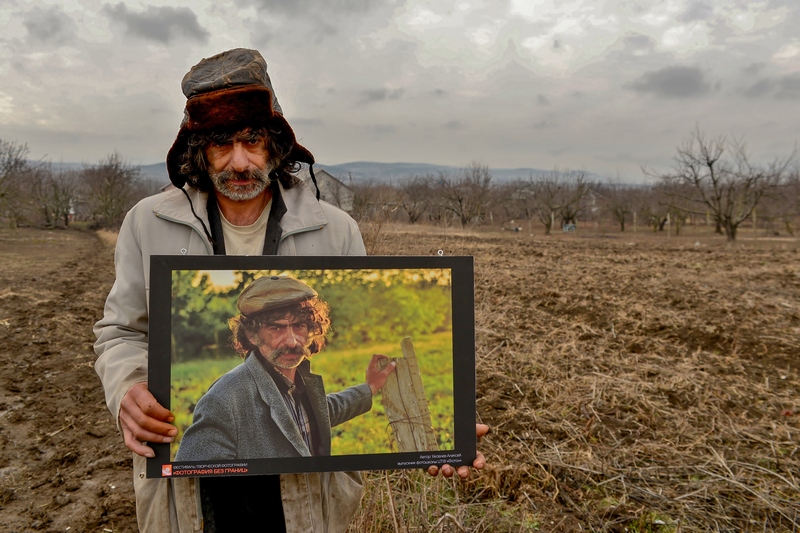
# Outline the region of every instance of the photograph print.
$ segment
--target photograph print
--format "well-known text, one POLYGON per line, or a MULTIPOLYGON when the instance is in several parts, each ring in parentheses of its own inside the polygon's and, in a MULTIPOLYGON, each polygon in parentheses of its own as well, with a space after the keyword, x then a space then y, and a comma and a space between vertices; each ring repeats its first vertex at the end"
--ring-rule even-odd
POLYGON ((148 477, 207 476, 369 469, 422 468, 435 464, 470 465, 475 455, 475 390, 473 278, 471 257, 310 257, 158 256, 152 258, 150 382, 156 396, 173 413, 178 434, 171 444, 155 445, 156 457, 148 461, 148 477))

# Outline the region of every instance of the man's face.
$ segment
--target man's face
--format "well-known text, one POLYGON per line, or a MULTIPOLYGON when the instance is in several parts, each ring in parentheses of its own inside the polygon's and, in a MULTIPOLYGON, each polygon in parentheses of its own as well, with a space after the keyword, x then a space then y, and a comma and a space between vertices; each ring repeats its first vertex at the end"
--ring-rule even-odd
POLYGON ((283 318, 264 324, 256 335, 247 335, 250 342, 257 347, 262 355, 271 363, 277 367, 287 369, 295 368, 306 358, 311 356, 309 348, 311 342, 308 325, 305 321, 298 321, 294 315, 287 313, 283 318))
POLYGON ((256 198, 266 189, 270 182, 269 173, 272 169, 270 163, 266 146, 266 140, 262 135, 245 130, 236 134, 228 141, 220 143, 211 142, 205 151, 209 167, 209 175, 217 191, 223 196, 234 201, 244 201, 256 198))

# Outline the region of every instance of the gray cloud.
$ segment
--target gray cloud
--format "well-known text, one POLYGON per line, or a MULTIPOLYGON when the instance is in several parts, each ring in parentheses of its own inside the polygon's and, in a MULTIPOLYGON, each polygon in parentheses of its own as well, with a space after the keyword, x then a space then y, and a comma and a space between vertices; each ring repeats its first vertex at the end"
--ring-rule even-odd
POLYGON ((322 9, 328 12, 351 13, 368 11, 378 4, 375 0, 332 0, 321 2, 317 0, 238 0, 237 4, 241 6, 252 6, 262 11, 271 12, 277 12, 281 14, 293 16, 301 15, 305 16, 310 13, 315 13, 322 9))
POLYGON ((657 96, 669 98, 687 98, 701 95, 709 91, 709 86, 701 69, 694 67, 673 66, 663 68, 659 70, 646 73, 636 80, 626 85, 627 87, 641 93, 651 93, 657 96))
POLYGON ((653 51, 654 47, 654 42, 651 37, 643 34, 635 34, 624 37, 623 41, 624 49, 629 53, 653 51))
POLYGON ((793 100, 800 99, 800 75, 794 74, 781 77, 767 78, 762 78, 743 91, 744 96, 751 98, 765 98, 772 97, 781 100, 793 100))
POLYGON ((540 106, 551 106, 550 102, 546 96, 542 94, 538 94, 537 97, 537 104, 540 106))
POLYGON ((445 129, 454 130, 461 130, 465 128, 465 124, 462 122, 458 120, 453 120, 444 124, 443 126, 445 129))
MULTIPOLYGON (((331 0, 327 1, 311 0, 237 0, 236 5, 243 7, 254 7, 258 10, 260 17, 270 21, 275 18, 286 19, 313 31, 296 32, 297 28, 292 28, 293 32, 301 34, 303 39, 308 39, 317 44, 321 43, 325 38, 338 35, 346 24, 351 23, 380 5, 376 0, 331 0)), ((272 39, 272 34, 266 33, 258 37, 265 43, 272 39)))
POLYGON ((436 97, 443 97, 448 95, 448 93, 446 90, 439 88, 436 89, 431 91, 430 90, 430 94, 436 97))
POLYGON ((294 118, 290 121, 292 125, 303 127, 314 127, 321 126, 325 123, 320 119, 312 118, 294 118))
POLYGON ((374 134, 379 135, 384 135, 396 133, 397 129, 396 125, 386 124, 380 124, 372 126, 371 130, 374 134))
POLYGON ((33 44, 63 45, 74 40, 77 32, 77 27, 73 19, 56 6, 48 9, 35 8, 25 15, 23 22, 28 34, 28 43, 33 44))
POLYGON ((767 65, 765 62, 758 62, 750 64, 742 69, 742 73, 748 76, 752 76, 756 75, 762 71, 767 65))
POLYGON ((691 4, 683 14, 678 17, 678 20, 682 22, 705 21, 713 18, 713 7, 707 3, 702 1, 696 1, 691 4))
POLYGON ((119 3, 115 5, 104 4, 103 11, 108 18, 122 23, 126 28, 127 34, 166 44, 182 36, 182 37, 202 43, 207 43, 210 36, 208 31, 199 25, 196 15, 191 9, 182 7, 178 8, 166 6, 160 7, 148 6, 144 12, 130 12, 124 3, 119 3))
POLYGON ((360 93, 361 97, 357 103, 362 105, 382 101, 400 99, 404 92, 404 89, 397 89, 391 90, 384 88, 382 89, 377 89, 365 90, 360 93))

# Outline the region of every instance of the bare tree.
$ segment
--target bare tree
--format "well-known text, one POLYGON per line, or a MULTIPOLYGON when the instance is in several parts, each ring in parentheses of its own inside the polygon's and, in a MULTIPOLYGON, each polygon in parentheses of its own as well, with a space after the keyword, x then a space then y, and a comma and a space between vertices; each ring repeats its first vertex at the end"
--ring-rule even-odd
POLYGON ((611 181, 604 184, 598 185, 597 192, 601 199, 606 209, 616 224, 620 226, 620 231, 624 232, 626 227, 626 223, 630 220, 639 207, 641 187, 634 185, 622 183, 619 181, 611 181))
POLYGON ((0 139, 0 218, 5 218, 11 227, 17 227, 23 217, 25 204, 23 192, 25 181, 25 177, 29 170, 29 164, 26 158, 29 152, 28 145, 0 139))
POLYGON ((432 186, 436 181, 435 177, 431 174, 411 176, 400 182, 398 194, 399 203, 411 224, 418 222, 429 209, 432 202, 432 186))
POLYGON ((673 203, 682 202, 686 210, 702 214, 707 210, 722 229, 729 241, 735 240, 740 225, 751 216, 754 210, 766 193, 780 184, 795 157, 795 153, 784 159, 776 159, 765 167, 752 164, 744 144, 740 141, 730 141, 723 137, 712 140, 707 140, 698 128, 690 136, 677 150, 673 172, 658 176, 668 187, 673 203))
POLYGON ((32 224, 47 227, 68 227, 77 200, 80 175, 74 171, 55 171, 49 163, 40 162, 34 165, 29 165, 26 175, 24 190, 27 202, 25 219, 32 224))
POLYGON ((139 168, 128 164, 123 159, 121 155, 115 152, 111 154, 97 164, 86 166, 82 171, 82 175, 85 189, 84 195, 93 221, 100 226, 115 226, 120 224, 125 214, 136 201, 143 197, 145 193, 141 185, 139 168))
POLYGON ((583 201, 589 189, 589 185, 586 180, 584 172, 554 169, 553 171, 533 179, 534 190, 533 195, 537 215, 544 226, 546 234, 550 234, 556 217, 564 224, 575 222, 577 216, 584 207, 583 201))
POLYGON ((791 236, 795 236, 795 225, 800 212, 800 172, 796 166, 786 177, 778 187, 764 195, 758 207, 757 216, 754 211, 754 226, 757 221, 761 222, 765 229, 775 235, 779 235, 782 230, 791 236))
POLYGON ((488 211, 490 199, 491 173, 488 166, 477 163, 473 163, 456 176, 448 176, 442 173, 438 176, 436 191, 441 203, 440 206, 454 215, 461 223, 462 227, 472 223, 480 223, 488 211))
POLYGON ((390 185, 375 182, 371 180, 359 183, 353 183, 352 180, 350 186, 353 191, 353 202, 352 215, 354 219, 360 222, 367 221, 384 223, 389 221, 398 208, 397 191, 390 185))
POLYGON ((491 203, 495 213, 499 211, 502 215, 501 220, 512 223, 511 229, 515 229, 520 228, 519 223, 523 220, 529 220, 535 215, 535 186, 531 178, 526 180, 517 178, 516 180, 496 185, 492 189, 492 199, 491 203))

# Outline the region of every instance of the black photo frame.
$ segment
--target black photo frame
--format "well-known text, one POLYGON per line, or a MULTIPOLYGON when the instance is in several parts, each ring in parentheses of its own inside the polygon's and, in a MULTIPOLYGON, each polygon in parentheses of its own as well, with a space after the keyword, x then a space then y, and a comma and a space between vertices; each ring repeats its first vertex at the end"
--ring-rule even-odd
POLYGON ((476 455, 474 272, 472 256, 364 256, 342 257, 252 256, 151 256, 148 385, 158 402, 175 413, 179 434, 174 444, 150 444, 156 456, 147 460, 147 478, 254 475, 309 472, 425 468, 431 465, 471 465, 476 455), (390 422, 380 407, 381 392, 374 396, 372 410, 332 429, 334 440, 331 455, 266 457, 208 457, 195 461, 175 461, 174 457, 194 406, 210 385, 230 368, 244 363, 231 344, 226 319, 234 315, 237 296, 252 280, 264 276, 290 275, 316 288, 320 299, 330 300, 333 340, 311 359, 311 371, 323 376, 326 394, 362 383, 370 351, 398 357, 400 337, 409 336, 420 340, 417 358, 439 450, 396 452, 390 422), (362 364, 360 382, 352 370, 362 364))

